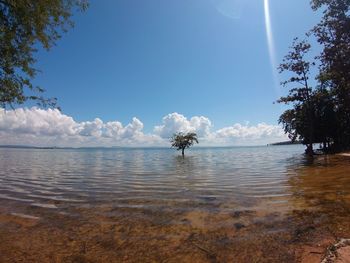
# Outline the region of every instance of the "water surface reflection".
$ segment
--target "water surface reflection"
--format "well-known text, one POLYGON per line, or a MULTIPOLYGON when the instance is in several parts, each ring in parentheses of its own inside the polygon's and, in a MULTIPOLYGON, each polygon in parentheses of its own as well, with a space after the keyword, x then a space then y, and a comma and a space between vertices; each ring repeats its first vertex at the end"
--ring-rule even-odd
POLYGON ((350 158, 338 156, 321 156, 311 159, 305 157, 301 146, 275 147, 221 148, 196 148, 190 151, 184 159, 171 149, 98 149, 62 150, 0 149, 0 262, 13 262, 14 257, 22 262, 28 262, 32 259, 41 262, 242 262, 320 262, 325 249, 339 237, 347 237, 350 233, 350 158), (305 261, 300 260, 306 255, 305 261))
POLYGON ((171 150, 165 149, 111 149, 65 150, 0 149, 0 161, 2 168, 0 172, 1 198, 15 199, 35 204, 50 204, 55 201, 58 206, 63 205, 95 204, 107 202, 112 202, 116 205, 129 205, 131 200, 149 205, 157 205, 164 201, 175 202, 180 206, 184 202, 210 203, 231 202, 239 206, 245 206, 265 199, 272 204, 278 202, 290 195, 289 191, 287 167, 289 164, 288 157, 300 154, 300 147, 254 147, 250 148, 219 148, 197 149, 191 152, 183 159, 171 150))
POLYGON ((224 209, 253 207, 255 209, 294 209, 302 203, 314 203, 316 198, 349 198, 349 160, 344 157, 318 157, 313 161, 308 160, 302 153, 302 146, 278 147, 206 148, 198 148, 191 151, 183 158, 170 149, 90 149, 66 150, 0 149, 0 161, 2 168, 0 172, 0 198, 53 208, 88 205, 93 206, 107 203, 114 206, 129 206, 140 205, 148 208, 175 205, 179 208, 189 209, 193 206, 199 206, 205 209, 219 206, 224 209))

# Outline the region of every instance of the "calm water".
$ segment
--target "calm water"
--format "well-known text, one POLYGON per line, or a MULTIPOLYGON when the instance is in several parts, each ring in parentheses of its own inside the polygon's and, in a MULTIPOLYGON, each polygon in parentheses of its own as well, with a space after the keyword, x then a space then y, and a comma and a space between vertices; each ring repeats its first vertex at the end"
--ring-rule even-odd
POLYGON ((58 209, 73 206, 99 206, 107 203, 117 207, 145 207, 149 208, 168 207, 175 207, 179 209, 189 209, 193 206, 209 209, 217 207, 224 209, 232 207, 251 207, 271 210, 285 208, 292 209, 304 202, 306 197, 315 199, 318 193, 327 193, 332 197, 340 194, 345 198, 350 197, 349 180, 350 171, 349 159, 331 160, 326 157, 310 162, 303 155, 303 146, 277 146, 271 147, 222 148, 196 148, 189 151, 184 159, 171 149, 84 149, 74 150, 56 149, 52 150, 18 149, 0 149, 0 199, 9 200, 50 209, 58 209))

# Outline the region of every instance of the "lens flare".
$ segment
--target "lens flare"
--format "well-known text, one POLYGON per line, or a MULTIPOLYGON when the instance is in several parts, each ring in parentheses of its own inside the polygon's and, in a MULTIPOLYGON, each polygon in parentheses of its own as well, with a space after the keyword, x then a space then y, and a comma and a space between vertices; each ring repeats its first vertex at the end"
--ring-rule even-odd
POLYGON ((280 92, 278 75, 277 70, 277 62, 275 50, 275 46, 274 41, 272 28, 271 23, 270 11, 269 0, 264 0, 264 4, 265 22, 266 31, 268 48, 269 50, 269 55, 271 63, 273 76, 274 80, 274 84, 278 97, 280 92))

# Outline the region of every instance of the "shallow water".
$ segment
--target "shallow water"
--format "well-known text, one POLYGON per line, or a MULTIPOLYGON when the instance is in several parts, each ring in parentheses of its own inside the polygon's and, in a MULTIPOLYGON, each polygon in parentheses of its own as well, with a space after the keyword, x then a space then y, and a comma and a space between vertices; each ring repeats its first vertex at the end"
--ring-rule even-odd
POLYGON ((304 156, 302 145, 288 146, 225 148, 195 148, 190 150, 184 158, 171 149, 0 149, 0 262, 13 262, 14 257, 20 262, 75 262, 121 262, 162 262, 255 262, 250 259, 254 257, 260 262, 300 262, 300 254, 305 244, 322 244, 312 248, 312 253, 307 255, 305 262, 312 262, 308 256, 314 256, 319 260, 325 248, 337 237, 345 237, 350 234, 350 158, 342 156, 320 156, 310 159, 304 156))
POLYGON ((217 148, 194 149, 188 152, 184 159, 171 149, 84 149, 74 150, 56 149, 52 150, 20 149, 0 149, 0 163, 2 167, 0 174, 0 198, 20 201, 39 206, 56 208, 50 203, 57 200, 62 205, 100 204, 106 202, 112 202, 116 205, 126 206, 135 205, 139 202, 145 206, 153 206, 162 205, 165 201, 176 202, 180 207, 182 202, 190 202, 213 204, 228 202, 233 202, 239 206, 253 205, 258 201, 266 200, 271 205, 287 202, 291 193, 290 177, 289 170, 292 165, 298 166, 302 165, 301 147, 281 147, 217 148))
POLYGON ((107 203, 117 206, 154 208, 166 205, 175 205, 179 208, 188 209, 191 205, 209 209, 219 205, 223 208, 232 206, 245 208, 268 209, 297 208, 296 197, 310 198, 320 192, 330 194, 340 193, 347 198, 350 194, 350 171, 348 158, 340 158, 320 157, 312 162, 303 155, 303 146, 290 146, 218 148, 196 148, 189 151, 184 159, 171 149, 80 149, 76 150, 66 149, 0 149, 0 199, 14 200, 32 205, 55 209, 70 206, 99 205, 107 203))

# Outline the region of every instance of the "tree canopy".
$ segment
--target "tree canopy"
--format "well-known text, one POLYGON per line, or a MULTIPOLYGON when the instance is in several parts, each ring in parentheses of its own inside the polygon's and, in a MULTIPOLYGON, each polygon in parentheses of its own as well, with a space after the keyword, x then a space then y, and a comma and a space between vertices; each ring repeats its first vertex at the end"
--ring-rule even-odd
POLYGON ((184 153, 185 149, 190 147, 196 143, 198 144, 197 134, 195 133, 189 133, 185 134, 181 132, 174 134, 171 139, 171 146, 178 149, 177 150, 182 150, 182 156, 184 156, 184 153))
POLYGON ((21 104, 28 100, 33 100, 43 106, 47 105, 52 106, 56 105, 56 99, 46 99, 41 95, 44 90, 42 88, 34 86, 31 82, 39 71, 34 66, 36 61, 34 54, 37 52, 38 44, 41 44, 44 49, 49 50, 69 27, 74 26, 71 17, 75 8, 79 10, 85 10, 87 7, 87 0, 0 0, 0 107, 5 108, 17 104, 21 104))
POLYGON ((340 151, 350 148, 350 27, 350 0, 311 0, 311 7, 315 10, 322 10, 323 14, 320 22, 307 33, 307 37, 315 37, 322 51, 314 57, 319 65, 317 73, 313 77, 309 68, 316 63, 305 60, 305 56, 312 46, 305 41, 295 41, 280 67, 282 73, 286 71, 294 75, 281 84, 294 84, 287 96, 280 98, 279 103, 292 104, 293 108, 284 112, 280 117, 279 122, 283 124, 284 129, 292 140, 301 139, 307 146, 307 152, 312 154, 312 143, 320 143, 324 151, 340 151), (312 76, 317 83, 316 87, 309 87, 308 82, 312 76))
POLYGON ((283 124, 285 132, 289 133, 289 137, 293 140, 300 139, 307 145, 307 153, 313 153, 314 129, 314 107, 312 97, 312 93, 313 91, 309 84, 310 72, 310 68, 314 63, 306 60, 305 55, 309 52, 311 45, 305 41, 298 42, 298 39, 295 39, 290 52, 285 57, 279 68, 281 73, 285 71, 291 72, 292 74, 286 81, 282 82, 283 87, 292 85, 292 87, 289 91, 288 95, 279 99, 278 102, 288 104, 292 103, 294 110, 288 110, 280 116, 279 123, 283 124))

